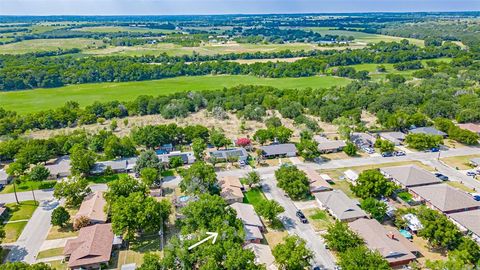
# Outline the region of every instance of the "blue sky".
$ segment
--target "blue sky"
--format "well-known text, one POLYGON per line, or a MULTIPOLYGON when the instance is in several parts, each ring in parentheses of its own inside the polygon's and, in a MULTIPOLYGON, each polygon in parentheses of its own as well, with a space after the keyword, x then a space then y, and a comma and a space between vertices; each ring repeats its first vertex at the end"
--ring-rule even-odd
POLYGON ((0 0, 0 15, 7 15, 157 15, 180 14, 202 14, 277 13, 294 13, 373 12, 385 11, 389 12, 400 11, 455 11, 480 10, 480 0, 0 0))

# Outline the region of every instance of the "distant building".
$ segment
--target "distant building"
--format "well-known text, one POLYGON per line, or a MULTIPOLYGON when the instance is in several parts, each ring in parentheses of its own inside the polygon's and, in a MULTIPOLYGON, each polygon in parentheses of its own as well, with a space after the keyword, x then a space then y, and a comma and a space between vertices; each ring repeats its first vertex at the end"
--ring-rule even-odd
POLYGON ((420 128, 416 128, 409 130, 410 135, 411 134, 419 134, 434 135, 438 135, 443 137, 447 137, 447 135, 446 133, 436 129, 433 127, 418 127, 420 128))
POLYGON ((380 169, 380 170, 384 176, 399 185, 403 188, 409 188, 428 185, 437 184, 443 182, 433 174, 415 165, 405 165, 403 166, 385 167, 380 169))
POLYGON ((239 161, 247 161, 248 157, 249 156, 247 151, 243 148, 235 148, 231 149, 227 149, 212 151, 208 154, 212 157, 216 158, 220 160, 227 161, 230 159, 228 158, 234 158, 238 160, 239 161))
POLYGON ((50 171, 49 179, 61 179, 70 176, 71 172, 71 162, 69 156, 63 156, 55 160, 51 163, 49 163, 44 167, 50 171))
POLYGON ((92 174, 103 174, 109 167, 113 172, 118 173, 122 173, 127 171, 128 161, 127 159, 117 159, 119 160, 104 161, 95 163, 94 167, 91 171, 92 174))
POLYGON ((241 183, 239 178, 234 176, 225 176, 220 179, 219 183, 221 187, 221 195, 229 205, 230 204, 237 202, 243 202, 244 195, 243 192, 244 187, 241 183))
POLYGON ((67 240, 63 253, 67 262, 67 266, 71 269, 96 269, 100 268, 102 264, 106 264, 110 261, 113 244, 114 236, 112 231, 111 224, 99 224, 86 227, 80 229, 78 238, 67 240))
POLYGON ((369 219, 361 218, 349 223, 348 226, 362 238, 363 238, 367 247, 373 251, 377 251, 387 260, 391 267, 396 267, 409 264, 411 262, 416 259, 416 255, 419 254, 418 248, 402 235, 394 228, 387 230, 375 219, 369 219))
POLYGON ((350 139, 356 146, 361 147, 373 147, 377 139, 376 137, 370 134, 366 133, 363 133, 355 132, 350 135, 350 139))
POLYGON ((105 223, 107 220, 107 216, 104 210, 107 203, 103 196, 104 192, 100 191, 96 191, 96 192, 89 194, 83 201, 76 215, 75 214, 75 219, 82 217, 86 217, 90 220, 90 224, 105 223))
POLYGON ((318 147, 317 148, 319 152, 324 154, 327 153, 332 153, 342 151, 346 144, 344 141, 340 140, 330 140, 327 138, 320 136, 316 135, 318 136, 314 136, 314 140, 318 143, 318 147))
POLYGON ((296 146, 294 144, 290 143, 285 143, 287 144, 275 144, 259 147, 262 151, 262 155, 266 158, 285 157, 292 157, 296 156, 297 152, 296 146))
POLYGON ((183 159, 184 164, 191 164, 195 162, 195 160, 196 160, 193 152, 186 152, 174 151, 176 152, 171 152, 167 154, 164 154, 158 155, 159 158, 162 163, 169 164, 171 158, 174 157, 179 157, 183 159))
POLYGON ((243 203, 235 203, 230 206, 237 212, 237 218, 241 220, 244 225, 244 229, 246 234, 246 241, 250 243, 259 243, 263 238, 262 232, 264 231, 264 226, 260 218, 254 209, 252 205, 243 203))
POLYGON ((436 185, 420 186, 409 189, 410 193, 414 195, 415 199, 423 201, 428 206, 445 214, 449 214, 467 211, 480 209, 480 202, 474 200, 472 196, 464 192, 450 186, 446 184, 438 184, 436 185))
POLYGON ((367 215, 359 206, 357 202, 349 198, 346 194, 339 190, 332 190, 334 191, 329 191, 317 193, 314 195, 317 201, 321 208, 326 210, 333 216, 337 219, 341 221, 350 222, 355 220, 361 218, 367 217, 367 215))
POLYGON ((0 185, 5 185, 9 184, 12 178, 12 177, 8 175, 4 169, 0 169, 0 185))
POLYGON ((388 141, 392 143, 396 146, 402 145, 404 142, 406 136, 407 135, 401 132, 383 132, 378 135, 383 139, 388 141))

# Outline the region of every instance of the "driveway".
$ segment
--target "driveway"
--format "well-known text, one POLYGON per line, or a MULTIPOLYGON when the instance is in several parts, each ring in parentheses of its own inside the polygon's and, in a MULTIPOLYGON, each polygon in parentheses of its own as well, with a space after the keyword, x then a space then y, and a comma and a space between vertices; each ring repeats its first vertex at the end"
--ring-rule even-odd
POLYGON ((262 174, 262 186, 265 196, 269 199, 274 200, 284 207, 285 212, 280 215, 282 222, 289 233, 290 234, 294 234, 305 240, 309 249, 314 252, 314 266, 321 266, 328 269, 333 269, 335 265, 334 257, 331 254, 325 247, 323 240, 319 235, 317 235, 310 224, 304 224, 300 222, 296 216, 297 209, 293 202, 288 198, 284 194, 276 185, 276 181, 273 174, 262 174))

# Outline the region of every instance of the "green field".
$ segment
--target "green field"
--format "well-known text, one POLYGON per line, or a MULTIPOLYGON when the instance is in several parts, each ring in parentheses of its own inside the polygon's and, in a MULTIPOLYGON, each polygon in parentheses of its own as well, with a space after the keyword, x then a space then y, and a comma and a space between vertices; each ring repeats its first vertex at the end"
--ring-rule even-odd
POLYGON ((153 29, 138 27, 133 27, 111 26, 93 26, 91 27, 85 27, 74 29, 72 30, 89 32, 96 33, 117 33, 121 32, 140 33, 169 33, 176 32, 172 30, 160 29, 153 29))
POLYGON ((82 38, 72 38, 70 39, 45 39, 27 40, 19 42, 2 45, 0 45, 0 54, 22 54, 43 51, 53 51, 59 49, 71 49, 75 48, 84 49, 91 47, 95 47, 103 45, 103 41, 99 40, 90 39, 82 38))
POLYGON ((99 101, 104 102, 114 100, 126 101, 135 99, 138 95, 164 95, 177 92, 201 90, 218 89, 240 85, 263 85, 276 87, 285 89, 290 88, 327 88, 339 85, 345 85, 349 83, 349 79, 324 76, 320 76, 300 78, 262 78, 251 76, 238 76, 230 75, 228 76, 210 76, 180 77, 162 80, 120 83, 82 84, 50 89, 39 89, 22 91, 4 92, 0 93, 0 107, 22 113, 35 112, 58 107, 62 105, 67 101, 77 101, 82 107, 91 104, 95 101, 99 101))
POLYGON ((369 43, 376 43, 381 41, 390 42, 396 41, 397 42, 403 39, 407 39, 412 43, 421 46, 425 45, 423 40, 410 38, 406 38, 390 36, 377 34, 372 34, 360 32, 353 31, 339 30, 335 30, 327 29, 323 27, 312 27, 305 30, 310 30, 321 34, 322 35, 328 35, 326 34, 334 35, 353 36, 356 42, 369 43))

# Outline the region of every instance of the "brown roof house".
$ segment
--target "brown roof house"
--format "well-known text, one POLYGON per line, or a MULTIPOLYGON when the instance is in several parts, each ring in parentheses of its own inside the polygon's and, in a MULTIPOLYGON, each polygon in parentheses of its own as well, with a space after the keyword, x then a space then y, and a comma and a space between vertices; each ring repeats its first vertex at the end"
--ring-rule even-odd
POLYGON ((358 206, 358 202, 348 198, 346 194, 339 190, 332 190, 334 191, 329 191, 317 193, 314 195, 321 208, 326 209, 333 216, 337 219, 341 221, 349 222, 361 218, 367 217, 367 214, 358 206))
POLYGON ((68 240, 64 248, 64 255, 70 269, 96 269, 100 268, 102 264, 108 263, 111 257, 114 235, 112 231, 111 224, 96 224, 96 225, 85 227, 80 229, 78 238, 68 240))
POLYGON ((86 217, 90 220, 90 224, 105 223, 107 220, 107 216, 104 210, 107 203, 103 196, 104 192, 100 191, 96 191, 96 192, 89 194, 83 201, 81 205, 79 210, 75 216, 75 220, 81 217, 86 217))
POLYGON ((324 179, 320 174, 313 170, 307 169, 302 170, 304 171, 309 180, 310 191, 313 193, 319 192, 330 191, 332 190, 330 184, 326 181, 324 179))
POLYGON ((443 182, 431 173, 415 165, 404 165, 406 166, 385 167, 380 169, 383 175, 402 187, 403 188, 409 188, 428 185, 437 184, 443 182))
POLYGON ((237 214, 237 218, 243 222, 246 235, 246 242, 251 243, 259 243, 264 238, 262 233, 264 230, 264 226, 260 218, 255 211, 252 205, 249 204, 239 203, 238 202, 231 205, 231 207, 235 210, 237 214))
POLYGON ((415 199, 423 201, 429 207, 442 212, 445 214, 449 214, 473 210, 480 209, 480 202, 474 200, 472 196, 464 192, 450 186, 446 184, 439 184, 437 185, 421 186, 412 188, 408 191, 414 195, 415 199))
POLYGON ((480 124, 478 123, 465 123, 463 124, 458 124, 457 126, 462 129, 465 129, 471 131, 480 135, 480 124))
POLYGON ((391 267, 406 265, 416 259, 416 255, 420 252, 415 246, 395 229, 387 230, 377 221, 373 219, 369 219, 361 218, 363 219, 358 219, 348 224, 350 228, 362 238, 363 238, 367 246, 371 250, 378 251, 389 263, 391 267))
POLYGON ((240 181, 241 180, 237 177, 231 176, 225 176, 220 179, 219 183, 221 187, 221 195, 229 205, 230 204, 237 202, 242 202, 244 197, 243 190, 243 186, 240 181))
POLYGON ((462 232, 466 233, 472 237, 478 243, 480 243, 480 210, 471 210, 473 211, 468 211, 449 214, 448 216, 453 222, 455 224, 459 227, 462 232))

